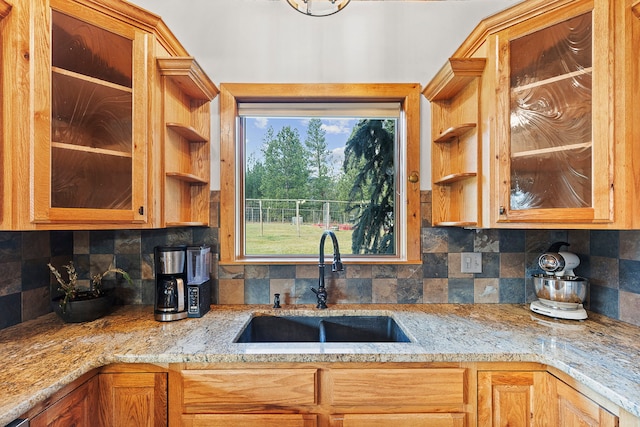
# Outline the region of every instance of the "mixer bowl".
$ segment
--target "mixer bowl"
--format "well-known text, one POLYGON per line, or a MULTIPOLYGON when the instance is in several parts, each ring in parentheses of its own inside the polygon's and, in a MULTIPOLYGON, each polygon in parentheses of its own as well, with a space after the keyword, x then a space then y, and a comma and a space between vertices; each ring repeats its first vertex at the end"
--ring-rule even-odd
POLYGON ((588 280, 582 277, 570 276, 553 276, 541 274, 537 274, 533 276, 536 295, 543 304, 555 308, 569 310, 575 310, 583 303, 586 297, 588 284, 588 280))

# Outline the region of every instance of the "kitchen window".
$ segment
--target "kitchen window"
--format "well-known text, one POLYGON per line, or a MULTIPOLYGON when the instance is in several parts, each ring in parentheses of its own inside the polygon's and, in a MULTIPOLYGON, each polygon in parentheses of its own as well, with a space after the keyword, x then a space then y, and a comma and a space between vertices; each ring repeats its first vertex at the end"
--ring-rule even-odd
POLYGON ((220 239, 222 263, 284 263, 317 262, 319 237, 325 229, 335 230, 344 258, 351 262, 378 263, 420 262, 419 129, 419 84, 222 84, 220 102, 221 128, 221 184, 220 239), (378 221, 370 220, 374 212, 378 221), (342 137, 332 136, 342 131, 342 137))

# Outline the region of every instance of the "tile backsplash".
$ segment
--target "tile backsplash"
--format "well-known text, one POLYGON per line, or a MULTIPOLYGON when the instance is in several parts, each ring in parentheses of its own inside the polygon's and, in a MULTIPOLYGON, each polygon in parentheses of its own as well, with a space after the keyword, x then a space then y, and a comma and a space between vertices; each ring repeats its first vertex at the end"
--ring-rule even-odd
MULTIPOLYGON (((422 198, 422 263, 415 265, 344 265, 346 271, 337 273, 326 272, 325 280, 329 294, 329 304, 352 303, 387 303, 410 304, 433 303, 526 303, 535 299, 531 275, 538 272, 537 257, 555 241, 565 241, 571 244, 566 250, 576 253, 582 261, 575 274, 589 278, 590 283, 587 307, 593 311, 640 326, 640 231, 560 230, 470 230, 455 228, 434 228, 430 226, 430 193, 425 191, 422 198), (460 273, 461 257, 463 252, 482 252, 482 273, 460 273)), ((154 293, 153 250, 156 245, 208 244, 217 249, 218 229, 198 227, 145 230, 0 232, 0 329, 50 312, 51 289, 56 286, 45 264, 62 265, 73 259, 82 280, 88 280, 90 274, 106 268, 112 260, 130 273, 135 285, 118 284, 117 293, 121 304, 153 304, 154 293)), ((219 265, 214 262, 212 302, 223 304, 271 304, 275 293, 280 293, 283 304, 307 304, 316 302, 310 288, 318 285, 318 265, 219 265)), ((212 224, 217 224, 218 198, 215 192, 212 196, 212 224)))

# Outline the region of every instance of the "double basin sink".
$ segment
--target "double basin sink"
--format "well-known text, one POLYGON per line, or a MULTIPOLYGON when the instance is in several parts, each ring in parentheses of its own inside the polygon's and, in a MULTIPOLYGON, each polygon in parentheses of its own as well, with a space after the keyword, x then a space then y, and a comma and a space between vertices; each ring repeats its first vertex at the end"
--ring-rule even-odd
POLYGON ((236 339, 235 343, 275 343, 314 342, 318 343, 333 342, 411 342, 400 326, 390 316, 362 316, 358 315, 342 316, 283 316, 259 315, 253 317, 236 339))

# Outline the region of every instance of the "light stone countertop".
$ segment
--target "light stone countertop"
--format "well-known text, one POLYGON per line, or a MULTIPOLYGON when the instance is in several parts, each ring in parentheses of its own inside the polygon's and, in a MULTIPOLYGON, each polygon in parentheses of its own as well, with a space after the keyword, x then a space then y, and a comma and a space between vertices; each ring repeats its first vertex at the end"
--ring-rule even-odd
POLYGON ((0 331, 0 427, 6 424, 93 368, 116 362, 135 363, 208 362, 501 362, 509 361, 539 362, 559 369, 634 415, 640 417, 640 328, 592 313, 586 321, 555 320, 532 313, 523 305, 485 304, 425 304, 421 305, 335 305, 323 311, 307 306, 293 306, 275 310, 265 305, 215 306, 202 318, 162 323, 154 320, 152 306, 134 306, 120 307, 107 317, 83 324, 65 324, 53 313, 0 331), (282 315, 391 315, 407 333, 414 343, 358 343, 236 344, 232 342, 255 312, 282 315))

